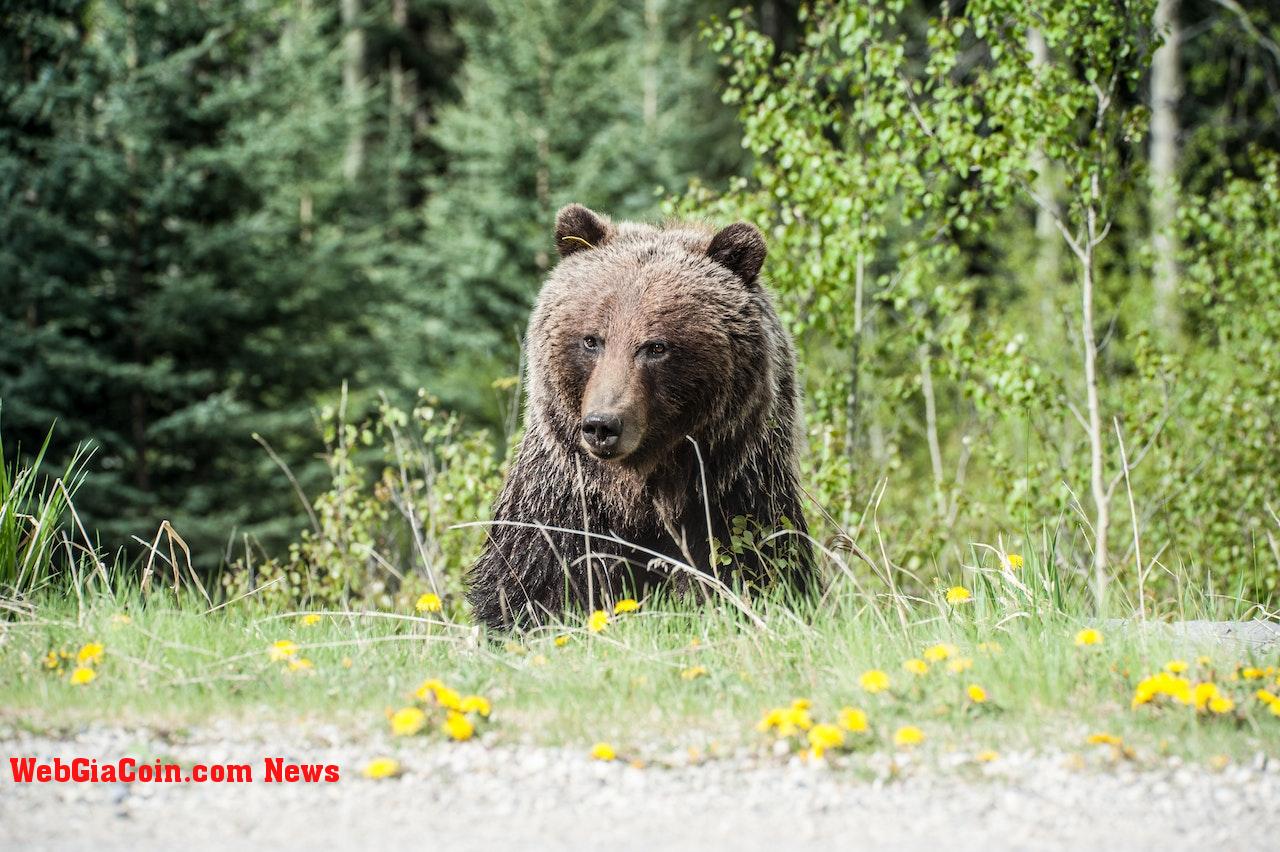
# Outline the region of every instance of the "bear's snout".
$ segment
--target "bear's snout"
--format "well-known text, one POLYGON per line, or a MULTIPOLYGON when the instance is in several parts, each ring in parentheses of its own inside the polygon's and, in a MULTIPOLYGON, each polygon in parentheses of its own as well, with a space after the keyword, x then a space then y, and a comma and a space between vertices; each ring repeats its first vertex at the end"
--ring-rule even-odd
POLYGON ((624 424, 621 416, 613 413, 589 413, 582 419, 581 428, 584 443, 592 454, 602 458, 609 458, 616 454, 623 431, 624 424))

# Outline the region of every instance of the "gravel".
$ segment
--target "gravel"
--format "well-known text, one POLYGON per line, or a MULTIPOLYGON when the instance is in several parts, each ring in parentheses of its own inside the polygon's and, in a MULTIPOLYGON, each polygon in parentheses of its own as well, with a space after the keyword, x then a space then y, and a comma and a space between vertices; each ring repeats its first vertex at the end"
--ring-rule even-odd
POLYGON ((374 848, 399 845, 421 848, 546 850, 597 847, 613 850, 696 849, 764 850, 940 847, 950 849, 1130 849, 1261 848, 1280 838, 1280 763, 1262 756, 1216 770, 1171 759, 1133 763, 1102 747, 1080 753, 1005 753, 991 763, 976 764, 969 753, 932 756, 853 755, 842 765, 813 764, 791 757, 742 750, 708 759, 683 753, 650 755, 644 767, 594 761, 580 751, 531 746, 386 740, 377 736, 353 743, 349 731, 319 726, 251 731, 227 723, 177 735, 119 728, 97 727, 60 738, 16 732, 0 735, 0 756, 166 759, 180 763, 249 763, 256 779, 251 784, 15 784, 6 758, 0 768, 0 849, 224 849, 231 840, 237 848, 374 848), (338 783, 270 784, 262 780, 264 757, 341 766, 338 783), (385 754, 397 757, 405 770, 399 778, 371 782, 359 774, 369 758, 385 754))

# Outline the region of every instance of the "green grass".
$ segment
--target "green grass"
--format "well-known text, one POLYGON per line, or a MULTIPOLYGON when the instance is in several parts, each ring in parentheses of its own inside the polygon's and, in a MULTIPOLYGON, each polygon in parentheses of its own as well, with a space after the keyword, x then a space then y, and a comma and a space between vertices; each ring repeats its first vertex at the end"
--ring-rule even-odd
POLYGON ((688 747, 712 749, 767 742, 754 728, 765 709, 802 697, 812 700, 814 721, 832 720, 842 705, 865 709, 873 724, 868 746, 887 748, 897 725, 916 724, 929 736, 923 751, 1083 748, 1086 735, 1103 730, 1123 737, 1139 758, 1167 753, 1198 759, 1220 754, 1242 757, 1275 745, 1280 721, 1251 695, 1262 683, 1230 680, 1238 664, 1276 665, 1277 655, 1255 660, 1235 645, 1186 646, 1159 629, 1104 627, 1102 644, 1082 649, 1073 641, 1084 620, 1011 594, 995 572, 975 586, 975 601, 959 605, 872 594, 842 582, 820 603, 792 606, 766 601, 752 607, 764 629, 733 606, 647 600, 640 612, 616 617, 600 635, 572 625, 491 641, 464 621, 334 613, 307 627, 297 614, 264 612, 246 600, 209 613, 193 596, 176 605, 170 593, 51 595, 36 601, 32 615, 0 624, 0 723, 48 731, 89 723, 136 723, 176 729, 218 719, 291 724, 307 719, 335 722, 356 736, 386 729, 385 710, 405 705, 422 679, 436 676, 460 691, 487 695, 495 707, 490 729, 498 741, 586 746, 603 739, 630 753, 650 756, 688 747), (1238 698, 1237 713, 1207 718, 1184 706, 1130 708, 1134 684, 1175 657, 1191 662, 1194 679, 1211 678, 1238 698), (107 647, 94 683, 76 687, 41 663, 50 650, 74 651, 91 640, 107 647), (907 674, 900 663, 939 642, 954 644, 973 667, 957 675, 937 663, 924 678, 907 674), (315 668, 300 674, 268 659, 267 647, 281 638, 296 642, 315 668), (883 668, 892 678, 891 692, 870 696, 859 687, 859 675, 868 668, 883 668), (964 696, 968 684, 981 684, 990 700, 979 708, 964 696), (707 676, 685 681, 680 673, 691 666, 705 666, 707 676), (1203 652, 1214 662, 1197 671, 1194 659, 1203 652), (979 650, 983 642, 998 642, 1000 652, 979 650))

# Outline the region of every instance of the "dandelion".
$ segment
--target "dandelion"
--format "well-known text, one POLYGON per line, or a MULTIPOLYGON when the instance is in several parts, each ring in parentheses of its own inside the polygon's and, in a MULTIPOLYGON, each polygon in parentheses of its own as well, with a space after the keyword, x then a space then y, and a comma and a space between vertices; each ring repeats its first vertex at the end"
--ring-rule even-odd
POLYGON ((1210 657, 1206 655, 1202 655, 1197 657, 1196 662, 1198 666, 1204 667, 1208 667, 1212 665, 1212 661, 1210 657))
POLYGON ((434 698, 436 703, 440 706, 450 710, 459 711, 462 709, 462 697, 457 691, 445 686, 439 686, 434 691, 434 698))
POLYGON ((923 652, 923 657, 930 662, 941 662, 958 653, 958 649, 953 645, 945 643, 941 643, 926 648, 923 652))
POLYGON ((468 713, 476 713, 481 716, 487 718, 491 712, 491 705, 487 698, 477 695, 468 695, 461 700, 458 708, 459 712, 468 713))
POLYGON ((321 615, 314 613, 310 613, 302 616, 300 619, 300 623, 304 626, 309 627, 318 624, 321 620, 321 615))
POLYGON ((438 613, 442 611, 442 601, 438 594, 428 592, 421 595, 415 603, 415 610, 421 613, 425 612, 434 613, 438 613))
POLYGON ((445 688, 443 682, 437 679, 432 678, 425 681, 421 684, 415 692, 415 696, 418 700, 425 701, 429 699, 435 701, 436 690, 445 688))
POLYGON ((613 611, 615 615, 635 612, 639 610, 640 606, 639 602, 634 599, 629 598, 625 598, 616 603, 613 611))
POLYGON ((313 664, 308 658, 291 658, 287 660, 287 670, 291 672, 305 671, 313 669, 313 664))
POLYGON ((1276 717, 1280 717, 1280 701, 1272 701, 1269 706, 1269 712, 1276 717))
POLYGON ((869 721, 865 712, 859 709, 844 706, 837 714, 837 725, 847 731, 853 733, 866 733, 869 729, 869 721))
POLYGON ((299 649, 296 643, 290 640, 279 640, 272 645, 267 651, 272 662, 280 662, 288 659, 296 655, 299 649))
POLYGON ((82 666, 88 665, 91 666, 101 661, 105 648, 103 644, 96 642, 89 642, 82 646, 78 652, 76 658, 78 664, 82 666))
POLYGON ((768 710, 757 725, 757 730, 763 732, 774 731, 779 738, 785 738, 793 736, 799 732, 809 730, 813 725, 809 710, 809 702, 804 699, 798 699, 788 707, 778 707, 768 710))
POLYGON ((909 725, 898 728, 894 735, 894 744, 900 747, 912 747, 919 744, 925 740, 925 733, 918 727, 909 725))
POLYGON ((902 668, 909 673, 918 676, 922 676, 927 674, 929 666, 924 660, 917 658, 907 659, 902 665, 902 668))
POLYGON ((841 747, 845 742, 845 733, 835 725, 827 723, 823 723, 814 726, 808 733, 807 738, 812 750, 813 757, 821 758, 826 750, 841 747))
POLYGON ((414 734, 421 730, 426 724, 426 714, 420 709, 416 707, 404 707, 397 711, 391 716, 390 723, 393 735, 400 736, 406 736, 414 734))
POLYGON ((1240 670, 1240 676, 1247 680, 1251 680, 1262 679, 1265 675, 1264 671, 1256 667, 1246 667, 1240 670))
POLYGON ((563 647, 567 645, 571 638, 567 635, 559 635, 554 638, 554 643, 556 647, 563 647))
POLYGON ((954 605, 971 601, 973 597, 967 588, 958 585, 949 588, 945 595, 947 603, 954 605))
POLYGON ((1112 734, 1104 732, 1098 732, 1088 736, 1086 743, 1090 745, 1103 745, 1120 746, 1122 743, 1122 738, 1112 734))
POLYGON ((972 658, 966 657, 958 657, 949 661, 947 666, 948 671, 952 674, 959 674, 972 668, 973 664, 972 658))
POLYGON ((979 685, 975 684, 971 684, 966 688, 966 693, 971 702, 977 704, 981 704, 987 702, 988 695, 985 689, 979 685))
POLYGON ((613 746, 605 742, 596 742, 592 748, 590 754, 593 759, 606 762, 610 762, 616 759, 617 755, 613 746))
POLYGON ((1019 570, 1024 566, 1024 559, 1022 555, 1015 553, 1009 553, 1006 557, 1006 562, 1009 568, 1014 571, 1019 570))
POLYGON ((1180 674, 1186 672, 1189 667, 1187 662, 1183 660, 1177 659, 1166 663, 1164 667, 1167 672, 1174 674, 1180 674))
POLYGON ((680 676, 683 680, 690 681, 709 675, 706 667, 701 665, 690 667, 681 671, 680 676))
POLYGON ((862 689, 869 693, 874 694, 881 692, 889 688, 890 682, 888 675, 884 671, 877 669, 873 669, 864 672, 859 679, 859 683, 862 689))
POLYGON ((50 650, 47 654, 43 661, 43 665, 46 669, 53 670, 59 669, 62 661, 57 651, 50 650))
POLYGON ((984 750, 976 754, 974 758, 977 763, 988 763, 993 762, 999 758, 998 752, 991 750, 984 750))
POLYGON ((1204 710, 1213 701, 1222 697, 1219 689, 1213 682, 1205 682, 1196 685, 1190 692, 1189 697, 1180 692, 1174 698, 1185 704, 1193 704, 1197 710, 1204 710))
POLYGON ((84 666, 80 666, 75 669, 70 676, 69 683, 73 685, 85 685, 91 683, 96 677, 96 672, 91 668, 84 666))
POLYGON ((1258 700, 1268 705, 1275 704, 1278 700, 1277 695, 1265 689, 1259 689, 1255 694, 1258 700))
POLYGON ((605 629, 609 622, 609 614, 602 610, 595 610, 589 617, 587 624, 588 630, 593 633, 600 633, 605 629))
POLYGON ((442 731, 455 741, 466 741, 473 736, 475 729, 474 723, 463 713, 451 710, 442 724, 442 731))
POLYGON ((1235 703, 1230 697, 1219 695, 1208 700, 1208 710, 1216 715, 1220 715, 1228 713, 1235 709, 1235 703))
POLYGON ((1160 696, 1166 696, 1186 705, 1194 702, 1193 693, 1190 683, 1184 678, 1176 676, 1166 672, 1161 672, 1144 679, 1138 683, 1131 704, 1134 708, 1147 703, 1160 696))
POLYGON ((375 780, 383 779, 397 776, 400 772, 400 764, 395 759, 388 757, 379 757, 368 762, 362 771, 364 777, 375 780))
POLYGON ((1101 632, 1093 628, 1086 628, 1079 631, 1076 635, 1074 641, 1076 646, 1083 647, 1096 645, 1102 643, 1103 639, 1101 632))

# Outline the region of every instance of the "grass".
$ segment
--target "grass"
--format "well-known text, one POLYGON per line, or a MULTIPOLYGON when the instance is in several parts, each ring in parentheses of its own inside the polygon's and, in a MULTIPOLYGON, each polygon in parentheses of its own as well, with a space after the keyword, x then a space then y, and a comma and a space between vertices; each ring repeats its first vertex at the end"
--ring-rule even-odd
POLYGON ((888 599, 840 582, 821 603, 759 602, 763 630, 734 607, 647 600, 639 612, 616 616, 600 634, 576 624, 491 641, 465 622, 391 614, 325 613, 311 626, 297 613, 266 612, 245 600, 212 612, 192 595, 178 604, 169 591, 148 595, 83 591, 77 598, 50 595, 38 601, 29 617, 0 625, 0 723, 52 731, 93 722, 185 727, 216 719, 293 724, 303 719, 338 723, 355 737, 386 730, 386 711, 408 704, 414 689, 428 676, 492 700, 495 741, 564 744, 580 749, 605 739, 625 753, 651 756, 675 748, 718 749, 769 744, 754 727, 767 708, 809 698, 814 721, 833 721, 839 708, 850 705, 868 712, 872 728, 866 745, 888 749, 895 728, 911 723, 926 731, 926 754, 959 750, 1084 749, 1087 735, 1102 731, 1122 737, 1137 759, 1169 753, 1200 760, 1217 755, 1244 757, 1275 744, 1280 723, 1252 694, 1264 681, 1235 680, 1238 665, 1275 666, 1278 653, 1257 660, 1235 645, 1187 646, 1166 632, 1129 625, 1103 625, 1101 644, 1079 648, 1074 638, 1086 621, 1052 609, 1012 609, 990 576, 964 604, 888 599), (1176 657, 1190 662, 1192 682, 1210 678, 1237 698, 1237 710, 1217 717, 1180 705, 1129 707, 1136 682, 1176 657), (49 651, 71 653, 92 640, 106 646, 94 682, 78 687, 67 682, 71 663, 54 673, 42 663, 49 651), (972 667, 955 675, 940 661, 924 677, 907 674, 901 664, 939 642, 952 645, 972 667), (297 673, 268 658, 268 646, 281 639, 293 640, 314 668, 297 673), (858 686, 862 671, 882 668, 891 679, 891 690, 873 696, 858 686), (965 696, 969 684, 980 684, 990 698, 979 706, 965 696), (706 675, 685 680, 683 670, 703 666, 706 675), (1212 664, 1196 667, 1198 655, 1209 654, 1212 664))

